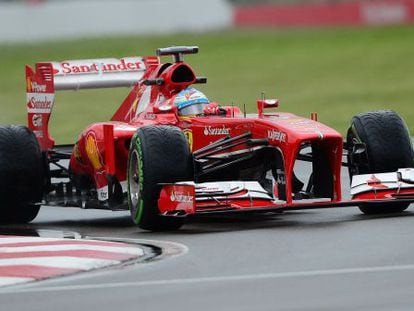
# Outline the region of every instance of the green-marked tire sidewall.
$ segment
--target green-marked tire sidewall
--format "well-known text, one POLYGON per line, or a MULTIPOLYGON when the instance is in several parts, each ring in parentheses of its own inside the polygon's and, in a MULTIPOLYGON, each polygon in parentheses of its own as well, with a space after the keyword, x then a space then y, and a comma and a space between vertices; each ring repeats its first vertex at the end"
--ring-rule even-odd
POLYGON ((138 225, 141 223, 143 214, 144 206, 144 201, 142 195, 144 192, 144 180, 143 165, 143 161, 142 142, 137 132, 133 137, 131 143, 130 150, 130 154, 128 160, 128 174, 127 178, 128 186, 128 203, 131 209, 131 213, 134 223, 138 225), (140 181, 139 186, 140 195, 137 204, 134 206, 131 199, 130 184, 132 176, 130 176, 129 169, 133 155, 137 157, 139 180, 140 181))
POLYGON ((180 227, 183 223, 183 219, 178 217, 169 217, 166 215, 161 215, 158 205, 158 201, 161 190, 160 183, 173 183, 178 181, 191 180, 192 176, 192 170, 190 152, 187 140, 182 132, 178 127, 163 125, 154 126, 150 125, 139 128, 132 138, 129 152, 127 172, 128 194, 128 202, 133 222, 143 229, 156 231, 165 230, 174 230, 180 227))

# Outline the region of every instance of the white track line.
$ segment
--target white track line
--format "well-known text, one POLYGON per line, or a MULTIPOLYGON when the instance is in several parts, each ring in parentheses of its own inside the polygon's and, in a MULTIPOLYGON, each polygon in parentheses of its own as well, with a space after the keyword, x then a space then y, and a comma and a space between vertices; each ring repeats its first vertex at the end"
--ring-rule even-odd
POLYGON ((86 270, 99 268, 104 267, 111 265, 115 265, 120 264, 120 261, 116 260, 99 259, 89 258, 85 258, 65 256, 49 256, 43 257, 30 257, 20 258, 0 259, 0 266, 10 266, 29 265, 50 267, 57 268, 62 268, 82 270, 86 270))
POLYGON ((356 274, 371 273, 388 272, 414 270, 414 264, 412 265, 382 266, 373 267, 353 268, 322 270, 273 273, 265 274, 239 275, 218 277, 190 278, 163 280, 129 282, 104 283, 100 284, 74 285, 46 287, 8 290, 0 291, 0 294, 3 294, 13 292, 45 292, 64 291, 85 290, 96 289, 119 288, 129 287, 152 286, 188 285, 199 283, 212 283, 223 282, 246 281, 253 281, 271 279, 277 279, 303 277, 314 277, 339 275, 356 274))
POLYGON ((81 250, 100 251, 116 253, 125 254, 129 254, 139 256, 143 256, 143 250, 137 247, 129 246, 122 247, 118 246, 114 247, 110 246, 105 246, 82 244, 65 244, 61 245, 49 245, 33 246, 11 247, 0 247, 0 253, 12 253, 31 252, 54 251, 62 251, 81 250))
POLYGON ((15 277, 0 277, 0 284, 1 286, 12 285, 16 285, 22 283, 26 283, 34 280, 34 278, 15 277))

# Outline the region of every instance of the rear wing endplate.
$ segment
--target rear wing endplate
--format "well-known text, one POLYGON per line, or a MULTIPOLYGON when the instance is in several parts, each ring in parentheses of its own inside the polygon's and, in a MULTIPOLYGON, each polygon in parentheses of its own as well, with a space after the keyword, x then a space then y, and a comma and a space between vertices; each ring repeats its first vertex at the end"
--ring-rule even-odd
POLYGON ((55 100, 55 91, 60 90, 72 90, 121 87, 130 87, 138 83, 142 78, 145 72, 147 62, 159 62, 158 58, 127 57, 119 59, 110 58, 100 59, 74 60, 59 62, 44 62, 36 63, 35 70, 26 64, 26 99, 28 115, 28 127, 33 130, 38 140, 42 150, 47 150, 53 148, 55 142, 48 132, 48 124, 55 100))

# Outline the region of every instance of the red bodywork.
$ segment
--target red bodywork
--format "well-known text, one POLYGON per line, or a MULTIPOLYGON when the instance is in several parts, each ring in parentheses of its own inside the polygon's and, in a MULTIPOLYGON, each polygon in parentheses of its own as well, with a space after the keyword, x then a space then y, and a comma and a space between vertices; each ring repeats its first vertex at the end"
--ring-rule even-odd
MULTIPOLYGON (((110 121, 92 124, 83 131, 73 148, 70 158, 70 176, 85 176, 95 189, 98 202, 111 208, 125 208, 126 199, 112 200, 114 183, 119 186, 125 198, 128 154, 131 138, 139 127, 151 125, 171 125, 181 128, 188 140, 192 151, 195 152, 226 137, 235 137, 249 133, 251 140, 266 140, 267 147, 272 147, 280 154, 282 162, 283 179, 277 181, 278 185, 273 187, 272 199, 266 198, 245 199, 242 192, 229 194, 221 198, 198 200, 196 195, 201 191, 193 183, 163 186, 159 201, 160 214, 173 214, 178 211, 182 211, 186 214, 227 211, 254 210, 274 210, 288 208, 324 207, 338 205, 356 205, 358 200, 370 200, 375 199, 371 191, 355 197, 355 201, 343 201, 341 191, 341 171, 343 155, 343 137, 336 131, 317 121, 314 113, 311 118, 300 117, 290 113, 284 113, 275 111, 280 102, 262 99, 257 101, 258 114, 245 116, 237 107, 225 107, 225 114, 184 117, 178 116, 176 107, 173 102, 176 95, 193 84, 204 81, 197 77, 191 67, 181 60, 163 65, 158 57, 146 57, 127 61, 123 59, 115 61, 93 62, 85 61, 54 63, 37 63, 35 71, 26 66, 27 90, 28 124, 36 135, 43 151, 52 155, 54 150, 58 149, 48 131, 48 123, 54 102, 55 89, 74 89, 92 87, 106 87, 132 85, 132 89, 110 121), (328 198, 301 201, 295 197, 294 184, 294 166, 301 151, 305 146, 314 146, 323 156, 323 165, 329 168, 331 180, 327 186, 328 198), (118 77, 128 73, 132 78, 127 82, 118 82, 118 77), (94 76, 102 76, 106 74, 115 76, 99 82, 94 76), (285 188, 285 195, 282 200, 278 200, 281 183, 285 188), (91 82, 81 80, 92 75, 91 82)), ((240 143, 222 154, 253 151, 254 147, 250 147, 240 143)), ((317 170, 321 167, 320 163, 314 165, 317 170)), ((414 194, 410 188, 409 193, 414 194)))

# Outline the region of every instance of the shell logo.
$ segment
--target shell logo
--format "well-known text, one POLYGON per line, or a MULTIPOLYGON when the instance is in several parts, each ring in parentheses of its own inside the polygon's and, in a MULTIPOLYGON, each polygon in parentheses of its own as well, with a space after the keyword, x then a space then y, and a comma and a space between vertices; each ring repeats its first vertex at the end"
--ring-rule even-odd
POLYGON ((190 99, 192 95, 196 93, 196 91, 191 91, 193 92, 189 92, 184 94, 187 100, 189 100, 190 99))
POLYGON ((77 142, 74 147, 73 152, 75 159, 79 162, 77 163, 83 164, 81 153, 79 149, 79 146, 77 142))
POLYGON ((187 140, 189 144, 190 150, 191 152, 193 149, 193 134, 191 130, 189 129, 185 129, 184 128, 183 133, 187 140))
POLYGON ((27 77, 26 80, 27 92, 30 93, 32 92, 32 86, 30 77, 27 77))
POLYGON ((95 171, 99 171, 103 169, 103 166, 98 148, 96 143, 96 139, 94 134, 93 133, 89 133, 86 138, 86 144, 85 142, 86 152, 91 163, 95 171))
POLYGON ((137 109, 138 103, 141 98, 143 94, 145 89, 144 87, 140 87, 137 92, 136 95, 134 102, 133 100, 132 109, 132 113, 135 113, 137 109))
POLYGON ((130 110, 132 110, 132 114, 135 114, 137 108, 138 102, 138 98, 136 98, 133 103, 132 105, 132 109, 130 110))

